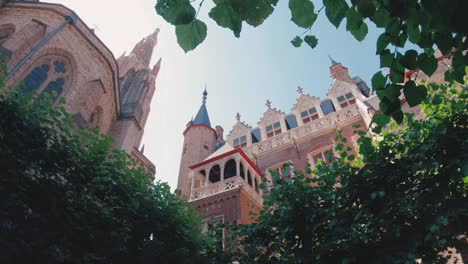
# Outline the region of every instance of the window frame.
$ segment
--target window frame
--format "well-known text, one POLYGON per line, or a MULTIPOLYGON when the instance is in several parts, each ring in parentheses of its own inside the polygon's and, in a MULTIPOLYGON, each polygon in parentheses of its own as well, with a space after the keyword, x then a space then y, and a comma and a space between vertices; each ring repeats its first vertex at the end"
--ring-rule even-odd
POLYGON ((307 110, 300 112, 301 118, 304 124, 306 124, 318 119, 319 119, 319 115, 316 107, 314 106, 307 110), (311 112, 312 109, 315 112, 311 112))
POLYGON ((314 167, 317 165, 319 159, 316 158, 319 157, 322 162, 326 164, 328 164, 335 159, 334 147, 336 147, 334 145, 330 145, 321 148, 309 153, 308 156, 309 162, 313 168, 314 167), (328 158, 326 154, 326 153, 330 152, 331 154, 332 159, 330 161, 328 158))
POLYGON ((351 93, 353 92, 348 92, 348 93, 337 96, 337 101, 341 108, 345 108, 351 105, 357 104, 356 103, 356 97, 351 93), (340 99, 341 98, 343 99, 340 99))
POLYGON ((265 130, 267 138, 271 138, 278 135, 282 133, 282 130, 280 121, 275 122, 265 127, 265 130))
POLYGON ((242 148, 247 147, 247 135, 244 135, 234 139, 233 142, 233 147, 236 148, 242 148), (237 140, 237 144, 236 142, 237 140))

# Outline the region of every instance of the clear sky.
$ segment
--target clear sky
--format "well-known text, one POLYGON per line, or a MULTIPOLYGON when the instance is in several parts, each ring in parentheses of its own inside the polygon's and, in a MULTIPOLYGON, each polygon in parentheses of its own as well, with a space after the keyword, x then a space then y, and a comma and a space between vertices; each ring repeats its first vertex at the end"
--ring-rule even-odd
MULTIPOLYGON (((113 1, 109 0, 52 0, 47 2, 60 3, 74 10, 91 29, 97 27, 96 34, 113 52, 117 58, 124 52, 129 52, 138 41, 152 32, 156 27, 160 28, 158 44, 153 55, 152 64, 162 57, 162 65, 157 81, 157 86, 143 140, 146 156, 155 163, 157 170, 156 178, 169 183, 172 188, 176 188, 183 137, 182 133, 186 124, 197 112, 202 100, 202 92, 206 83, 208 94, 207 106, 212 125, 222 125, 227 136, 235 122, 235 113, 240 112, 242 120, 255 127, 266 108, 265 103, 267 99, 272 100, 272 106, 289 113, 297 98, 297 86, 301 85, 306 93, 324 98, 331 84, 331 79, 329 75, 330 55, 349 69, 351 76, 360 76, 369 84, 373 73, 377 71, 379 62, 376 52, 375 42, 378 35, 377 29, 371 28, 367 37, 363 42, 357 42, 345 29, 345 21, 337 31, 326 19, 325 12, 321 13, 311 32, 319 38, 318 45, 314 50, 305 45, 300 48, 294 48, 289 41, 296 35, 302 34, 303 30, 295 26, 291 20, 286 0, 280 0, 274 13, 258 29, 244 24, 240 39, 235 38, 230 30, 218 27, 207 15, 212 1, 206 1, 198 17, 208 24, 208 38, 194 51, 185 54, 178 46, 175 36, 175 29, 156 14, 154 7, 156 0, 113 1)), ((314 0, 317 9, 321 7, 321 1, 314 0)))

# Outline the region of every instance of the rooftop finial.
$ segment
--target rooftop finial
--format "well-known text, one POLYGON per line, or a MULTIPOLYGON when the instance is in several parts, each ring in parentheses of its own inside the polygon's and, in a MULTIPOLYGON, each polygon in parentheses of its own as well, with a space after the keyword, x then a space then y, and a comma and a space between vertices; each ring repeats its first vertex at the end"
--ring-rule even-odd
POLYGON ((208 94, 206 88, 206 84, 205 86, 205 91, 204 89, 202 100, 203 98, 202 103, 205 104, 206 103, 207 97, 208 94))
POLYGON ((330 66, 333 66, 339 64, 339 63, 334 60, 329 54, 328 56, 330 60, 332 65, 330 66))
POLYGON ((241 115, 240 116, 239 111, 236 115, 236 120, 239 121, 240 121, 241 115))
POLYGON ((300 86, 299 85, 297 91, 301 96, 303 93, 303 88, 300 86))
POLYGON ((269 108, 271 108, 271 101, 269 100, 266 101, 266 106, 269 108))

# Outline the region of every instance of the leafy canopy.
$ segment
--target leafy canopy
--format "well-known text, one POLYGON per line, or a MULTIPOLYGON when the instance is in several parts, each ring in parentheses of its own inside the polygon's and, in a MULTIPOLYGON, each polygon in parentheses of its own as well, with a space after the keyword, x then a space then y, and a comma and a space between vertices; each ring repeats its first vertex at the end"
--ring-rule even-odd
POLYGON ((52 106, 50 95, 46 95, 42 101, 35 96, 22 94, 21 89, 5 88, 2 77, 0 77, 0 184, 0 242, 1 246, 0 263, 195 263, 208 263, 214 245, 202 235, 198 217, 192 207, 172 193, 166 183, 153 183, 153 177, 138 162, 123 151, 113 149, 111 138, 94 130, 80 130, 73 125, 72 119, 62 105, 52 106))
MULTIPOLYGON (((300 47, 304 41, 311 48, 315 48, 319 41, 312 33, 314 23, 323 9, 328 20, 337 28, 346 20, 346 30, 350 32, 356 40, 361 41, 367 37, 368 25, 372 24, 383 31, 376 41, 376 54, 380 59, 381 68, 387 68, 389 73, 372 86, 382 103, 381 108, 384 114, 392 116, 398 123, 402 123, 403 115, 398 97, 402 92, 411 99, 411 107, 420 104, 427 96, 427 85, 415 85, 410 82, 402 84, 405 80, 405 69, 414 70, 419 69, 429 76, 433 75, 438 66, 438 60, 434 55, 434 48, 438 49, 445 55, 450 55, 452 59, 452 67, 445 74, 445 80, 451 83, 455 82, 463 83, 464 70, 468 63, 468 55, 463 53, 468 47, 466 15, 468 11, 468 0, 425 0, 421 1, 415 0, 394 1, 384 0, 325 0, 321 1, 301 0, 289 0, 289 8, 291 12, 291 21, 299 27, 307 30, 300 35, 295 36, 291 42, 294 47, 300 47), (404 55, 398 50, 403 48, 412 43, 418 50, 407 50, 404 55)), ((175 25, 178 42, 185 52, 195 49, 206 38, 207 28, 204 22, 197 19, 197 13, 191 4, 198 5, 198 10, 202 7, 205 0, 157 0, 156 12, 168 22, 175 25)), ((208 14, 219 26, 230 29, 236 37, 240 37, 243 22, 255 27, 261 25, 273 12, 279 0, 213 0, 214 6, 208 14)), ((380 69, 375 75, 381 75, 380 69)))

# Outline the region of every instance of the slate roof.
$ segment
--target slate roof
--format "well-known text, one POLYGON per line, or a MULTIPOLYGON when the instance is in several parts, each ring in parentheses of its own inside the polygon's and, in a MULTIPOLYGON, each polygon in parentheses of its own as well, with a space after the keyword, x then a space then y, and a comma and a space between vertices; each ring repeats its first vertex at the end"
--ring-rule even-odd
POLYGON ((197 114, 194 119, 193 118, 192 124, 203 124, 209 126, 211 129, 211 124, 209 118, 207 109, 205 104, 203 103, 200 108, 197 114))

